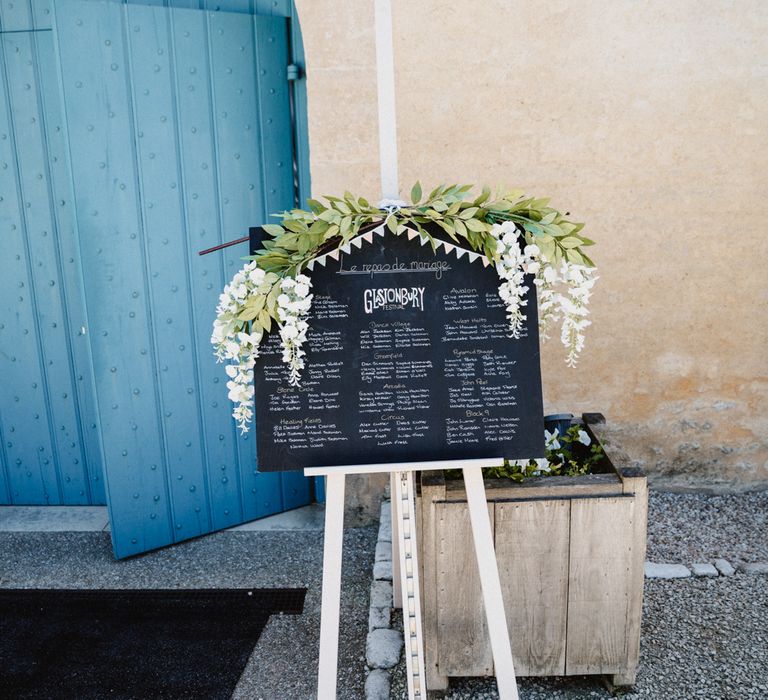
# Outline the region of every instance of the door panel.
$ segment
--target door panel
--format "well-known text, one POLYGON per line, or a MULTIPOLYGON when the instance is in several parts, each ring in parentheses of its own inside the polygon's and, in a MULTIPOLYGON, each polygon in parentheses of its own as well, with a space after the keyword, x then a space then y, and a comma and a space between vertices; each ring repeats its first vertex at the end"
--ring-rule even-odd
POLYGON ((65 0, 55 4, 55 22, 71 154, 89 326, 104 443, 106 482, 115 551, 120 558, 309 502, 309 482, 301 475, 260 474, 257 470, 253 435, 238 436, 227 397, 225 373, 214 363, 209 340, 218 296, 223 286, 241 264, 245 249, 199 257, 195 251, 244 234, 249 226, 267 221, 267 213, 293 206, 292 147, 286 66, 288 62, 287 21, 283 18, 77 0, 65 0))
MULTIPOLYGON (((0 237, 3 253, 0 257, 0 441, 0 504, 80 505, 104 503, 98 425, 88 343, 81 330, 85 325, 85 309, 81 291, 79 262, 75 244, 70 178, 51 32, 38 22, 26 3, 5 3, 0 9, 0 26, 9 30, 0 34, 0 237)), ((42 2, 32 6, 46 20, 42 2)))
POLYGON ((26 0, 22 2, 15 0, 0 0, 0 32, 14 32, 36 30, 51 29, 51 8, 53 0, 26 0))

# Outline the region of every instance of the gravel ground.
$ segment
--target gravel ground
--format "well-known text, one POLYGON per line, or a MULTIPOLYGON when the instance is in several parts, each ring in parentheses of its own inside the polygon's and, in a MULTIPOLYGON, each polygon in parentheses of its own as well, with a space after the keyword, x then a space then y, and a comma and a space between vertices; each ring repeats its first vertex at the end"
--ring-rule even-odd
MULTIPOLYGON (((632 691, 621 689, 617 695, 628 698, 651 698, 655 700, 684 700, 696 698, 723 700, 763 700, 768 697, 768 577, 739 574, 729 578, 708 579, 646 580, 640 666, 637 683, 632 691)), ((613 697, 603 687, 598 677, 575 677, 571 678, 520 679, 520 700, 569 700, 613 697)), ((455 700, 470 698, 478 700, 498 697, 493 678, 480 679, 454 679, 445 698, 455 700)), ((392 681, 392 699, 406 698, 404 664, 400 665, 392 681)))
MULTIPOLYGON (((660 700, 685 700, 699 698, 722 700, 765 700, 768 696, 768 576, 751 576, 738 573, 730 578, 661 580, 645 580, 645 587, 640 666, 637 683, 632 691, 620 689, 616 696, 660 700)), ((647 559, 651 561, 688 564, 723 557, 734 563, 750 561, 768 561, 768 493, 720 496, 652 492, 650 497, 647 559)), ((585 698, 611 698, 598 677, 571 677, 567 678, 520 679, 520 700, 573 700, 585 698)), ((497 698, 495 679, 452 679, 446 699, 474 699, 497 698)), ((407 698, 404 660, 393 673, 391 699, 407 698)))
MULTIPOLYGON (((308 588, 304 615, 271 617, 232 696, 238 700, 304 700, 314 696, 319 632, 322 532, 224 532, 124 561, 114 561, 107 533, 0 533, 0 587, 70 587, 74 588, 304 586, 308 588)), ((723 700, 768 698, 768 576, 749 576, 739 573, 730 578, 665 580, 646 580, 640 670, 636 687, 624 697, 678 700, 701 697, 723 700)), ((768 493, 722 496, 652 492, 649 511, 648 560, 688 564, 723 557, 734 563, 768 560, 768 493)), ((368 601, 376 527, 346 530, 342 587, 342 623, 339 658, 339 699, 358 700, 364 697, 365 662, 364 655, 368 601)), ((596 677, 521 679, 521 699, 611 698, 596 677)), ((446 698, 496 698, 494 679, 454 679, 446 698)), ((403 659, 392 677, 392 699, 407 698, 403 659)), ((395 626, 403 627, 399 610, 393 617, 395 626)))
POLYGON ((690 564, 694 562, 710 562, 719 557, 725 558, 734 565, 744 562, 768 561, 768 491, 745 494, 719 496, 696 494, 680 494, 650 491, 649 502, 647 559, 653 562, 690 564))
MULTIPOLYGON (((194 540, 125 561, 114 561, 108 533, 0 533, 0 586, 5 588, 186 588, 229 587, 308 587, 304 613, 299 616, 273 616, 267 624, 232 697, 253 700, 304 700, 315 696, 320 610, 320 585, 322 565, 322 532, 300 532, 225 532, 194 540)), ((339 654, 339 698, 357 700, 364 696, 365 665, 364 652, 367 631, 368 599, 377 527, 346 529, 342 578, 342 625, 339 654)))

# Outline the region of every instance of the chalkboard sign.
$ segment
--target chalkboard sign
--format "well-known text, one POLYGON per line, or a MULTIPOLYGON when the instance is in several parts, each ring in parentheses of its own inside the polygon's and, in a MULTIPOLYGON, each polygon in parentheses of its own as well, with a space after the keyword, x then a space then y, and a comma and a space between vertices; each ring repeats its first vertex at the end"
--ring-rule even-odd
MULTIPOLYGON (((508 337, 506 311, 498 293, 499 279, 494 267, 476 255, 450 245, 434 250, 413 233, 397 235, 388 232, 367 234, 335 259, 329 256, 309 272, 314 296, 309 321, 306 364, 299 387, 289 386, 278 333, 273 332, 263 341, 255 370, 255 419, 259 470, 278 471, 314 467, 458 460, 493 457, 515 459, 544 456, 541 382, 535 291, 530 279, 526 311, 527 329, 519 340, 508 337)), ((259 246, 260 229, 252 229, 251 246, 259 246)))

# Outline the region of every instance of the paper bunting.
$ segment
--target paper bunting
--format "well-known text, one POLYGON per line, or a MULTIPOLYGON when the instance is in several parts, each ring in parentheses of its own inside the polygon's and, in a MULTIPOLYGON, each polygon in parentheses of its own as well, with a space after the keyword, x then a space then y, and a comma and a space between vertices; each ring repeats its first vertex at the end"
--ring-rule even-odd
MULTIPOLYGON (((353 246, 360 249, 364 241, 372 244, 374 234, 383 236, 389 231, 383 225, 371 231, 368 231, 355 237, 339 248, 320 256, 307 264, 306 268, 312 272, 316 263, 322 266, 326 266, 328 257, 338 261, 340 253, 351 254, 353 246)), ((470 263, 480 260, 485 268, 491 265, 491 261, 484 255, 461 247, 456 244, 434 238, 435 249, 443 248, 446 254, 455 254, 458 260, 466 254, 470 263)), ((409 240, 413 240, 418 237, 422 246, 428 244, 431 239, 408 227, 406 231, 409 240)))

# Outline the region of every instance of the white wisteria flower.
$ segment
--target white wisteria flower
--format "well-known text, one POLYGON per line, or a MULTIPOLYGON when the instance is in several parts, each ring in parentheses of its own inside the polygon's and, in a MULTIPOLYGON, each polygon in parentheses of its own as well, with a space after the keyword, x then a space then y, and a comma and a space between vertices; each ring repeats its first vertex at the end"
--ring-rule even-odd
POLYGON ((537 289, 537 297, 539 320, 539 333, 542 340, 549 340, 549 328, 559 320, 559 304, 555 286, 558 280, 557 271, 547 263, 545 256, 540 255, 540 266, 535 275, 534 284, 537 289))
POLYGON ((524 296, 529 289, 524 283, 526 271, 533 274, 539 270, 539 264, 535 259, 540 251, 536 245, 528 245, 521 249, 518 229, 514 222, 506 221, 500 224, 494 224, 491 233, 495 237, 497 254, 496 270, 502 281, 499 287, 499 296, 505 304, 511 337, 519 339, 526 319, 523 309, 528 303, 524 296))
POLYGON ((559 294, 558 300, 563 319, 561 331, 561 340, 567 351, 566 364, 574 368, 584 347, 585 337, 584 331, 592 323, 587 317, 589 313, 588 306, 592 288, 597 280, 596 269, 570 263, 563 262, 560 272, 560 277, 567 287, 567 292, 559 294))
POLYGON ((227 383, 228 397, 236 405, 233 414, 242 432, 247 432, 249 424, 253 416, 253 401, 254 395, 253 370, 262 336, 261 330, 251 331, 248 322, 240 318, 246 306, 247 300, 251 294, 268 292, 270 285, 264 270, 258 268, 255 262, 249 262, 236 274, 220 296, 211 338, 217 360, 221 362, 228 361, 226 372, 229 379, 227 383))
POLYGON ((298 383, 300 371, 304 365, 301 345, 305 340, 308 326, 305 320, 311 306, 310 279, 301 274, 295 280, 291 278, 280 279, 275 273, 267 273, 252 260, 236 273, 219 298, 211 339, 218 361, 230 363, 226 366, 228 398, 236 405, 232 414, 244 434, 253 419, 254 401, 254 367, 264 334, 271 324, 266 306, 273 303, 281 320, 280 333, 283 349, 283 359, 289 367, 289 382, 294 385, 298 383))
POLYGON ((295 280, 291 278, 284 279, 280 285, 281 293, 277 298, 278 310, 278 316, 280 320, 280 333, 283 349, 283 360, 289 367, 289 382, 293 387, 299 384, 301 371, 305 364, 304 358, 306 353, 301 347, 306 340, 308 328, 307 317, 311 308, 312 296, 310 292, 311 280, 305 275, 298 275, 295 280))
POLYGON ((570 367, 575 367, 585 342, 585 330, 591 323, 587 317, 589 313, 588 306, 592 288, 597 280, 596 269, 564 261, 558 270, 548 264, 542 255, 542 266, 537 273, 534 281, 538 294, 539 329, 542 340, 549 339, 548 329, 562 317, 561 340, 567 351, 566 362, 570 367))

